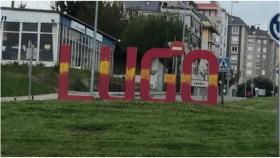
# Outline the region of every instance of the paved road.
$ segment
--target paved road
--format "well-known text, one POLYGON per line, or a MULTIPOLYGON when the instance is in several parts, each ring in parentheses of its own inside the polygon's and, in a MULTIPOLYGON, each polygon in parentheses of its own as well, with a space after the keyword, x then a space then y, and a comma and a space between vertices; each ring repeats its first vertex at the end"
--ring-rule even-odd
MULTIPOLYGON (((51 94, 35 95, 34 98, 34 100, 55 100, 58 98, 58 94, 57 93, 53 93, 51 94)), ((18 96, 16 97, 1 97, 1 102, 16 101, 21 101, 28 100, 28 96, 18 96)), ((156 98, 164 98, 164 92, 151 92, 151 95, 156 98)), ((238 101, 243 100, 246 98, 236 97, 225 97, 225 101, 238 101)), ((82 95, 89 95, 89 93, 87 92, 80 92, 70 91, 69 94, 82 95)), ((110 92, 111 95, 122 96, 123 96, 124 92, 110 92)), ((135 98, 138 99, 140 99, 140 96, 139 92, 136 92, 135 94, 135 98)), ((95 98, 99 98, 98 92, 94 92, 94 96, 95 98)), ((177 101, 181 101, 181 99, 180 95, 177 95, 176 98, 177 101)), ((219 97, 218 98, 219 103, 221 99, 220 97, 219 97)))

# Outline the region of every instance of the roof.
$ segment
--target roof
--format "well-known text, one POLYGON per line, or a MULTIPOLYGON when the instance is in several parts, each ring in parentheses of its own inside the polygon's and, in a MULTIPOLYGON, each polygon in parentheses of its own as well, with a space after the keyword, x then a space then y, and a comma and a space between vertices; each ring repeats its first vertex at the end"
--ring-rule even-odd
POLYGON ((124 5, 126 9, 138 10, 145 11, 160 11, 161 3, 160 1, 123 1, 124 5))
POLYGON ((229 20, 228 25, 238 25, 247 26, 247 24, 240 18, 235 16, 229 15, 229 19, 228 17, 229 20))
POLYGON ((219 7, 217 3, 196 3, 198 9, 201 10, 215 10, 219 9, 219 7))
MULTIPOLYGON (((50 13, 54 13, 62 15, 60 16, 65 16, 82 24, 93 30, 94 30, 94 27, 76 18, 72 16, 67 14, 63 14, 61 11, 49 10, 35 9, 31 9, 17 8, 5 7, 1 7, 1 11, 3 8, 3 10, 7 10, 22 11, 37 12, 50 13)), ((97 32, 113 40, 113 41, 117 41, 117 39, 116 38, 112 36, 107 34, 100 30, 97 30, 97 32)))
POLYGON ((258 28, 256 28, 253 26, 251 26, 248 30, 248 35, 264 36, 268 36, 269 35, 267 31, 262 30, 258 28))

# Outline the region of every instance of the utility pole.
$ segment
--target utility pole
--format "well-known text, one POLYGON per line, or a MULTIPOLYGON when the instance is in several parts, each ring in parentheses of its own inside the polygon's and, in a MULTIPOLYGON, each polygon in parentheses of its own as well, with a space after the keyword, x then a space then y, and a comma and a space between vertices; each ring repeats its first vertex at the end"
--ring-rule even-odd
POLYGON ((31 100, 32 80, 32 64, 33 56, 34 48, 31 41, 29 41, 28 44, 28 50, 27 48, 26 53, 28 53, 27 55, 29 58, 29 63, 28 76, 29 80, 28 89, 28 100, 31 100))
MULTIPOLYGON (((183 62, 185 54, 186 49, 185 38, 185 16, 184 12, 186 11, 186 3, 183 3, 186 1, 184 1, 182 2, 184 6, 183 19, 183 23, 182 30, 183 28, 182 33, 182 39, 184 50, 183 48, 184 51, 181 57, 181 68, 180 72, 182 75, 183 66, 183 62)), ((181 85, 180 87, 180 92, 181 90, 181 85)), ((190 41, 191 40, 187 41, 190 42, 190 41)), ((190 45, 190 43, 187 44, 190 45)))
POLYGON ((96 45, 97 41, 96 43, 97 31, 97 26, 98 10, 98 1, 96 1, 95 16, 95 21, 94 32, 93 47, 93 53, 91 69, 91 76, 90 89, 90 93, 93 97, 94 85, 94 77, 95 61, 96 49, 96 45))

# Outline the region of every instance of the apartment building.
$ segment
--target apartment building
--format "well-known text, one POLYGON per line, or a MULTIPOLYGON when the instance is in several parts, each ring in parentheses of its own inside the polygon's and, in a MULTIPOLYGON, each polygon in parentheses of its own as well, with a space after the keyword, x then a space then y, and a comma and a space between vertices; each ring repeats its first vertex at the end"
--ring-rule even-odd
POLYGON ((218 44, 216 40, 216 36, 218 35, 217 24, 217 23, 210 18, 202 14, 200 14, 200 18, 202 23, 202 37, 201 48, 207 50, 214 52, 217 56, 218 58, 217 50, 216 48, 218 44))
POLYGON ((234 16, 229 15, 228 27, 227 44, 227 52, 226 57, 230 57, 231 67, 232 75, 231 73, 231 78, 236 80, 235 81, 235 85, 237 90, 238 84, 245 83, 245 75, 244 71, 246 67, 246 62, 245 64, 246 58, 246 54, 245 54, 247 46, 247 25, 241 18, 234 16))
POLYGON ((247 80, 255 78, 259 76, 262 76, 274 81, 275 73, 274 68, 276 67, 276 63, 278 63, 277 58, 277 47, 279 47, 275 41, 271 38, 268 32, 260 29, 253 26, 251 26, 248 30, 247 46, 246 51, 246 74, 247 80))
POLYGON ((216 24, 217 33, 213 35, 213 39, 217 44, 214 51, 212 52, 215 52, 216 56, 220 58, 226 56, 227 48, 227 41, 228 21, 228 14, 225 9, 224 9, 220 6, 219 2, 213 1, 212 1, 208 3, 207 2, 201 3, 196 3, 198 10, 200 13, 206 16, 211 20, 215 22, 216 24))

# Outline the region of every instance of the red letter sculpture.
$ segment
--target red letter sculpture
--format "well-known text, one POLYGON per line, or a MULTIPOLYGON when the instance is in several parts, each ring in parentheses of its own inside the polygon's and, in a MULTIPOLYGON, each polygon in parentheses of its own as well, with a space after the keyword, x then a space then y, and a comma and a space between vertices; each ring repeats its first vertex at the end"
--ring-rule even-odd
POLYGON ((194 50, 187 54, 184 59, 183 64, 181 80, 181 93, 182 101, 185 102, 198 102, 207 104, 214 105, 217 103, 217 83, 218 75, 217 77, 218 71, 218 63, 217 59, 213 53, 209 51, 205 50, 194 50), (208 100, 206 101, 197 101, 192 99, 191 96, 191 85, 192 65, 192 61, 196 60, 197 59, 205 59, 209 62, 209 66, 208 87, 208 100))
POLYGON ((155 48, 148 50, 144 55, 141 61, 141 74, 140 93, 141 98, 143 101, 160 102, 175 102, 176 98, 176 76, 173 74, 165 74, 165 82, 167 83, 166 94, 166 98, 164 99, 159 99, 151 98, 149 94, 150 86, 150 72, 152 61, 153 59, 158 58, 171 58, 173 55, 173 53, 171 49, 167 48, 155 48))
POLYGON ((60 60, 59 77, 59 82, 58 95, 58 99, 61 100, 82 100, 84 101, 91 100, 94 98, 91 96, 84 96, 68 95, 69 83, 69 71, 70 53, 71 55, 70 46, 68 45, 62 45, 60 49, 60 60))
POLYGON ((100 67, 99 87, 99 95, 101 99, 106 100, 116 100, 120 99, 128 101, 133 99, 135 90, 135 71, 137 52, 137 48, 133 47, 129 47, 127 50, 127 61, 125 81, 125 96, 123 97, 114 97, 109 95, 109 84, 110 56, 110 48, 106 46, 101 48, 100 67))

